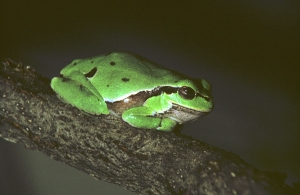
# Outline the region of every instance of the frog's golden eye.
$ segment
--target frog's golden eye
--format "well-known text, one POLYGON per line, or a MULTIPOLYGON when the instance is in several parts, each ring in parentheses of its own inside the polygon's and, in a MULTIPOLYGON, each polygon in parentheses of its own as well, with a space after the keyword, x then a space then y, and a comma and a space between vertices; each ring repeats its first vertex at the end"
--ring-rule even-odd
POLYGON ((179 95, 183 98, 188 100, 192 100, 195 96, 195 92, 192 88, 184 86, 182 88, 181 86, 178 90, 179 95))

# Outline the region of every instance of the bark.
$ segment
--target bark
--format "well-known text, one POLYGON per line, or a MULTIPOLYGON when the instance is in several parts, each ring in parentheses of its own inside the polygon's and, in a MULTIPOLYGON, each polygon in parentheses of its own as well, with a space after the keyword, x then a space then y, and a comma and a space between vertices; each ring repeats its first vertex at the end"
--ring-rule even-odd
POLYGON ((94 116, 86 114, 60 101, 50 87, 50 80, 38 74, 31 67, 25 67, 20 63, 15 63, 11 60, 6 60, 0 66, 0 136, 6 140, 16 143, 23 143, 27 149, 38 150, 54 159, 65 163, 89 174, 97 179, 102 180, 116 184, 138 194, 257 194, 291 194, 294 189, 284 183, 285 174, 264 172, 257 169, 244 161, 238 156, 176 132, 162 132, 155 130, 146 130, 134 128, 121 120, 109 115, 94 116))

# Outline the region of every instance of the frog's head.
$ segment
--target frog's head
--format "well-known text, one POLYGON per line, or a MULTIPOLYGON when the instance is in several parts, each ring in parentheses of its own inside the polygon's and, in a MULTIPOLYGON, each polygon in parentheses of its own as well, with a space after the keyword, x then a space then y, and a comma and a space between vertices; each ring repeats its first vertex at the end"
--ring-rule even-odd
POLYGON ((209 113, 213 108, 213 98, 211 94, 211 85, 204 79, 194 81, 190 80, 182 80, 178 81, 173 86, 163 87, 161 91, 164 91, 164 99, 172 104, 172 108, 168 112, 168 117, 181 123, 190 121, 194 121, 203 116, 209 113))

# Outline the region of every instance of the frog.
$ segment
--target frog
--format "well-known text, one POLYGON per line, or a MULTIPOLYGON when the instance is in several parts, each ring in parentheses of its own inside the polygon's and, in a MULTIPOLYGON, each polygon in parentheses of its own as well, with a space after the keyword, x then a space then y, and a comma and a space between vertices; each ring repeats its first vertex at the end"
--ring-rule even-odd
POLYGON ((184 123, 196 121, 201 117, 209 113, 213 108, 213 98, 211 94, 211 85, 206 79, 194 79, 172 70, 163 67, 137 54, 122 51, 120 52, 111 52, 106 54, 84 59, 78 59, 74 60, 60 71, 60 77, 54 77, 51 81, 51 87, 61 100, 86 113, 93 115, 112 115, 121 119, 133 127, 143 129, 154 129, 162 131, 172 131, 175 127, 184 123))

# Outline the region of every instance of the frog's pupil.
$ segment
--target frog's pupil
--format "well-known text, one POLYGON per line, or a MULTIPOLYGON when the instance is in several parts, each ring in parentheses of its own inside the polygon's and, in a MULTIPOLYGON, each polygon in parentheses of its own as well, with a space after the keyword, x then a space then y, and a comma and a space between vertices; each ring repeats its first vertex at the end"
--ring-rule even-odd
POLYGON ((185 99, 192 100, 195 96, 195 92, 192 88, 184 86, 180 88, 179 88, 178 92, 181 97, 185 99))
POLYGON ((97 68, 96 67, 94 68, 89 72, 84 75, 88 78, 89 78, 93 77, 96 73, 97 72, 97 68))

